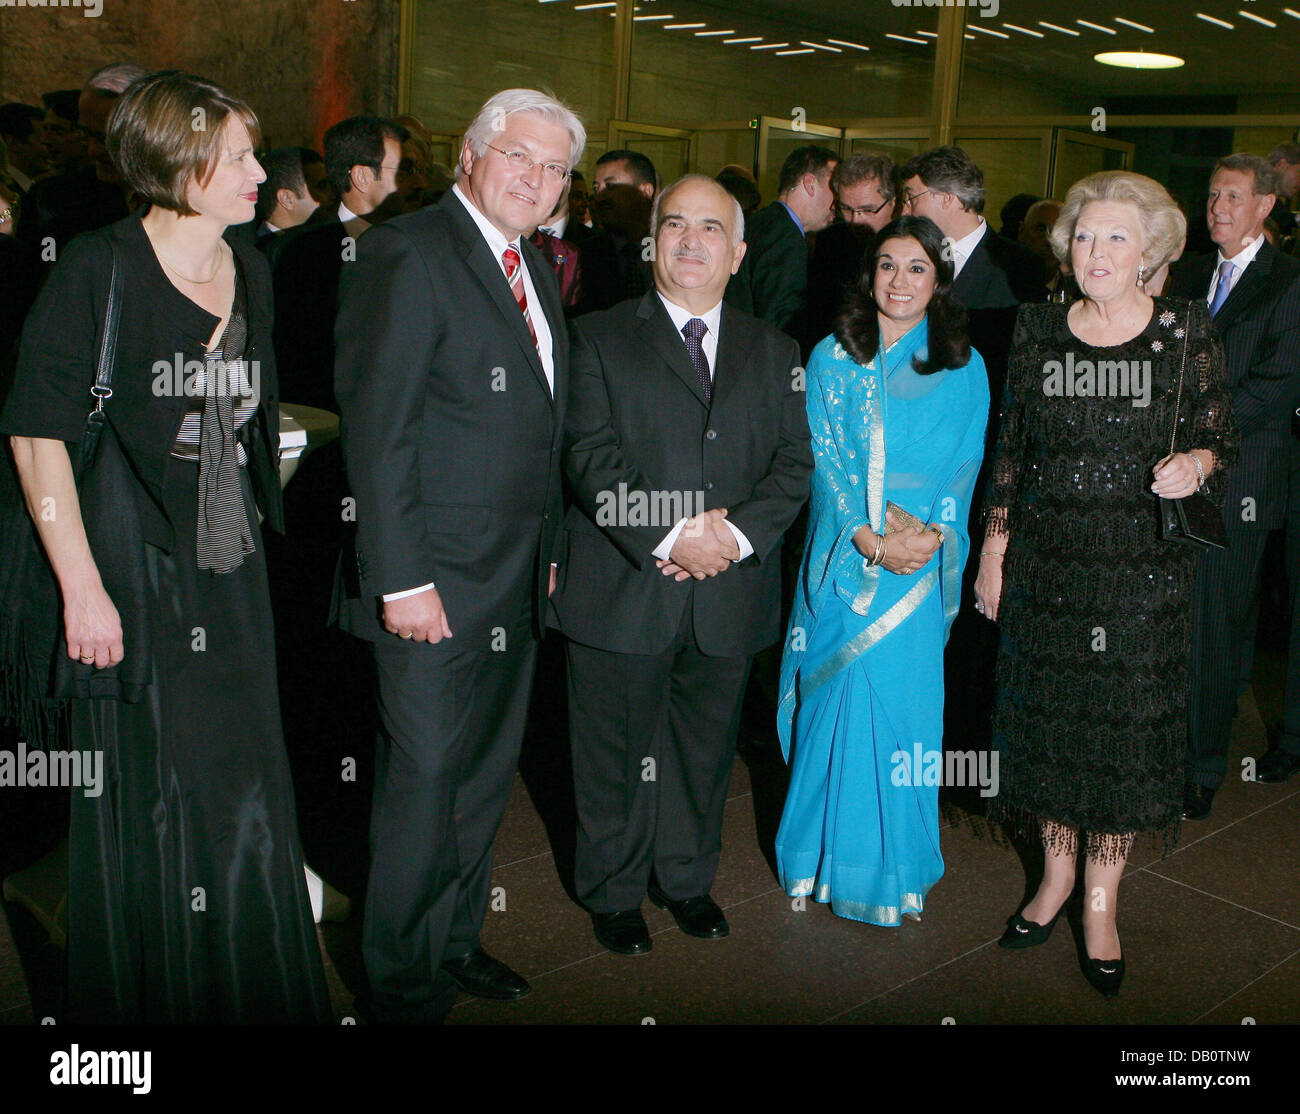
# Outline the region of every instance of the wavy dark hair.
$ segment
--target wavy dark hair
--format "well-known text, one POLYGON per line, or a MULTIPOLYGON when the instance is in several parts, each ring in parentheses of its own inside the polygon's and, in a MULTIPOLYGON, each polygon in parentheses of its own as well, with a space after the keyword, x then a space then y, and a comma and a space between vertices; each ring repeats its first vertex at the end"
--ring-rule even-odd
POLYGON ((858 363, 865 365, 875 358, 880 344, 878 310, 872 288, 882 245, 891 238, 910 237, 919 242, 936 271, 935 288, 927 309, 929 334, 928 353, 926 360, 914 357, 913 366, 920 375, 966 366, 970 358, 970 342, 966 331, 967 315, 965 307, 953 297, 954 267, 945 252, 945 238, 936 224, 927 217, 904 215, 884 226, 876 236, 856 283, 846 298, 835 328, 836 339, 858 363))

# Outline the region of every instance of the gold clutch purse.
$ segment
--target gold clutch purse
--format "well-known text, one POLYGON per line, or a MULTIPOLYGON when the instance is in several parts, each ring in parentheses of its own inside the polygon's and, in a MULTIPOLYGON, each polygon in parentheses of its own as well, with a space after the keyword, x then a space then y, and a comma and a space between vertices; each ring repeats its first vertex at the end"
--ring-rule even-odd
POLYGON ((923 531, 928 525, 916 516, 891 501, 886 504, 886 518, 883 529, 883 534, 888 535, 905 528, 912 528, 923 531), (894 517, 897 525, 889 523, 888 517, 891 513, 894 517))

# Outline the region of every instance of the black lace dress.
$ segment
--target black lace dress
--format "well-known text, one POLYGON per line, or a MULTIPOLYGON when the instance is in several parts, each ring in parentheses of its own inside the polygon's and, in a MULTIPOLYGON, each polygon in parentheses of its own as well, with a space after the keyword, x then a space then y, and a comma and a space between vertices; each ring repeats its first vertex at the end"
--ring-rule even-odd
POLYGON ((1099 348, 1083 343, 1068 329, 1068 305, 1024 305, 1018 315, 1008 372, 999 445, 986 502, 993 532, 1009 534, 998 620, 1001 631, 994 722, 1001 785, 990 815, 1026 838, 1039 838, 1041 820, 1053 821, 1046 843, 1057 851, 1077 851, 1077 828, 1086 832, 1085 853, 1106 862, 1128 853, 1129 833, 1156 833, 1168 849, 1177 839, 1181 808, 1187 713, 1187 663, 1197 549, 1160 540, 1151 467, 1169 451, 1185 342, 1185 371, 1178 417, 1177 450, 1210 449, 1219 462, 1207 485, 1216 503, 1224 469, 1236 461, 1236 437, 1221 345, 1203 302, 1157 298, 1147 328, 1123 345, 1099 348))

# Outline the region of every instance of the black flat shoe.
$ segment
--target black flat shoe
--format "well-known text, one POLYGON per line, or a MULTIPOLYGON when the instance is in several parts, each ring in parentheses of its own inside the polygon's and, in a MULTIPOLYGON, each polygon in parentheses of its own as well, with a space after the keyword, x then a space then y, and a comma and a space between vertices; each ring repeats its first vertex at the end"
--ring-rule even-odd
POLYGON ((592 920, 595 937, 602 946, 615 953, 626 955, 641 955, 651 951, 652 943, 645 921, 639 909, 607 913, 592 913, 592 920))
POLYGON ((1063 904, 1054 917, 1044 925, 1027 920, 1018 913, 1014 916, 999 942, 999 946, 1014 950, 1023 949, 1042 944, 1050 937, 1052 931, 1064 908, 1063 904))
POLYGON ((1300 770, 1300 755, 1293 754, 1277 749, 1272 749, 1259 759, 1256 770, 1256 780, 1265 783, 1284 783, 1295 773, 1300 770))
POLYGON ((1125 972, 1125 962, 1123 958, 1115 960, 1098 960, 1086 956, 1082 968, 1084 976, 1093 987, 1104 996, 1113 997, 1117 995, 1125 972))
POLYGON ((655 905, 670 912, 680 929, 688 935, 703 939, 720 939, 729 936, 729 926, 722 911, 707 894, 681 900, 670 899, 657 887, 652 886, 647 894, 655 905))
POLYGON ((487 954, 481 947, 466 955, 444 960, 441 969, 450 976, 462 990, 474 996, 491 1000, 507 1001, 520 999, 528 994, 531 988, 526 980, 500 961, 487 954))
POLYGON ((1182 815, 1182 819, 1189 821, 1199 821, 1208 818, 1211 813, 1212 803, 1216 790, 1202 785, 1187 783, 1184 789, 1184 805, 1182 815))

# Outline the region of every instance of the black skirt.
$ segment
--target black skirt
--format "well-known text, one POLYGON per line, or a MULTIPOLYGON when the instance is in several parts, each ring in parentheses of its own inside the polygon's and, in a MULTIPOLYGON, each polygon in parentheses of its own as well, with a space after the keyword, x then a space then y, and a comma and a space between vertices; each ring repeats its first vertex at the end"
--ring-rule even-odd
MULTIPOLYGON (((69 1010, 74 1020, 89 1023, 328 1023, 329 1001, 305 882, 290 772, 283 741, 271 614, 262 544, 232 573, 216 576, 198 570, 196 552, 198 465, 172 458, 164 491, 178 540, 171 555, 146 544, 143 557, 155 605, 151 619, 154 665, 148 695, 137 705, 106 699, 73 701, 72 746, 104 752, 104 789, 98 798, 73 790, 69 864, 68 935, 69 1010)), ((247 476, 241 468, 243 495, 250 523, 258 522, 247 476)))

